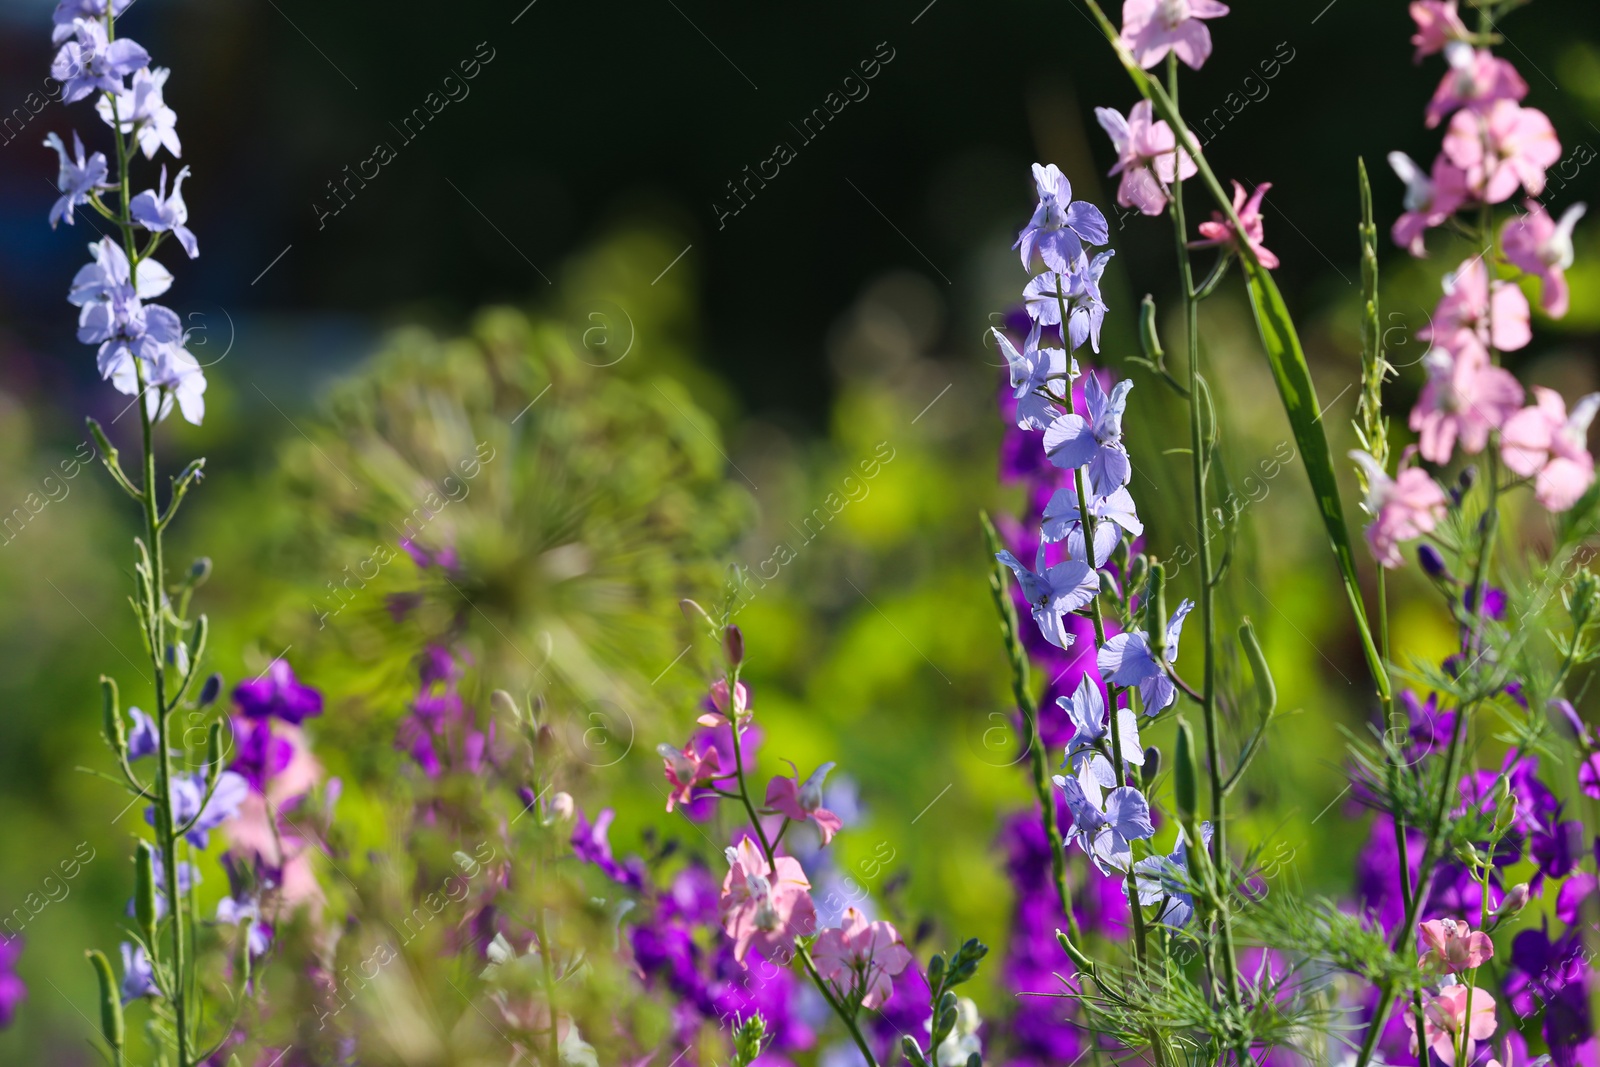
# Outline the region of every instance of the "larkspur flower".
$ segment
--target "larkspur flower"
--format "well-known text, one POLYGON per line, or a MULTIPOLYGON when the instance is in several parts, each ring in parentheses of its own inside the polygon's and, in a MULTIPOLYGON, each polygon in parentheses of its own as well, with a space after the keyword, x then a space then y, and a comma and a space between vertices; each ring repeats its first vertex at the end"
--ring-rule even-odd
POLYGON ((1423 458, 1438 464, 1448 463, 1457 445, 1468 454, 1480 453, 1487 445, 1490 432, 1503 426, 1522 404, 1523 388, 1509 372, 1492 364, 1488 354, 1473 332, 1463 331, 1456 333, 1454 354, 1434 347, 1423 358, 1428 378, 1410 415, 1409 428, 1419 433, 1419 451, 1423 458))
POLYGON ((1154 120, 1150 101, 1139 101, 1126 117, 1112 109, 1096 107, 1097 120, 1110 138, 1119 159, 1108 174, 1121 176, 1116 201, 1122 207, 1137 207, 1144 215, 1158 215, 1170 199, 1168 188, 1177 178, 1186 179, 1197 173, 1197 164, 1187 153, 1178 149, 1174 133, 1164 120, 1154 120))
POLYGON ((170 289, 173 277, 158 261, 148 258, 140 261, 137 271, 132 271, 125 251, 119 243, 108 237, 88 246, 92 260, 75 274, 68 296, 69 303, 81 308, 96 302, 128 301, 160 296, 170 289))
POLYGON ((1051 644, 1063 649, 1070 647, 1074 638, 1066 631, 1064 617, 1087 605, 1098 593, 1099 581, 1096 571, 1080 561, 1068 560, 1047 568, 1044 564, 1044 550, 1041 544, 1036 563, 1037 571, 1028 569, 1009 551, 1001 551, 995 557, 1013 571, 1031 608, 1032 615, 1041 633, 1051 644))
POLYGON ((1472 930, 1467 924, 1448 918, 1420 922, 1418 929, 1422 943, 1419 968, 1443 974, 1454 974, 1476 969, 1494 955, 1494 945, 1486 933, 1472 930))
POLYGON ((1458 12, 1456 0, 1413 0, 1408 10, 1417 27, 1417 32, 1410 41, 1417 49, 1414 60, 1419 63, 1426 56, 1438 53, 1453 41, 1464 41, 1469 37, 1469 33, 1458 12))
POLYGON ((1458 109, 1465 108, 1471 111, 1485 112, 1499 100, 1518 102, 1527 95, 1528 87, 1511 63, 1494 55, 1488 49, 1476 49, 1462 41, 1446 45, 1443 49, 1450 68, 1444 76, 1427 108, 1426 127, 1433 128, 1458 109))
POLYGON ((712 727, 727 723, 731 720, 738 721, 747 717, 750 709, 750 696, 748 687, 743 682, 739 682, 730 690, 728 681, 724 678, 713 683, 710 689, 710 698, 714 709, 699 716, 696 721, 703 726, 712 727))
POLYGON ((1060 326, 1064 309, 1066 316, 1066 327, 1062 332, 1073 352, 1087 341, 1098 352, 1101 327, 1107 308, 1101 295, 1100 280, 1115 251, 1107 250, 1090 259, 1081 256, 1067 273, 1049 271, 1035 277, 1024 290, 1024 306, 1035 323, 1035 333, 1044 326, 1060 326))
POLYGON ((76 207, 90 202, 92 193, 107 188, 108 166, 104 153, 96 152, 86 158, 84 145, 75 130, 73 136, 74 153, 70 158, 61 139, 55 132, 47 134, 44 144, 58 152, 60 166, 56 186, 60 196, 51 208, 48 219, 52 229, 64 220, 68 225, 74 225, 76 207))
POLYGON ((72 24, 70 37, 65 37, 51 67, 51 76, 62 85, 62 103, 74 103, 97 91, 116 93, 123 88, 123 78, 148 64, 150 56, 142 46, 128 38, 109 40, 107 28, 101 20, 77 17, 72 24))
MULTIPOLYGON (((1245 243, 1263 268, 1270 270, 1280 266, 1277 256, 1264 246, 1264 220, 1261 208, 1262 199, 1272 186, 1271 182, 1260 183, 1248 197, 1241 183, 1233 181, 1233 209, 1244 228, 1245 243)), ((1200 223, 1198 229, 1204 238, 1189 243, 1190 248, 1223 247, 1243 256, 1239 246, 1238 235, 1232 222, 1222 212, 1214 212, 1212 220, 1200 223)))
POLYGON ((1502 428, 1501 453, 1508 469, 1521 476, 1535 478, 1535 494, 1540 503, 1551 511, 1565 511, 1572 507, 1595 481, 1595 462, 1587 447, 1588 430, 1600 406, 1600 393, 1590 394, 1580 399, 1569 416, 1562 396, 1553 390, 1535 385, 1536 404, 1511 415, 1502 428))
POLYGON ((1143 534, 1143 525, 1137 514, 1134 500, 1125 486, 1119 486, 1103 496, 1089 488, 1089 514, 1095 523, 1092 561, 1086 554, 1083 519, 1075 486, 1068 486, 1056 491, 1045 506, 1042 516, 1041 537, 1052 542, 1066 540, 1068 559, 1080 560, 1098 567, 1104 566, 1123 537, 1135 538, 1143 534))
POLYGON ((120 17, 127 8, 131 6, 134 0, 84 0, 59 0, 53 14, 53 43, 58 44, 75 34, 74 24, 77 19, 105 19, 109 7, 112 17, 120 17))
POLYGON ((1108 495, 1131 480, 1131 462, 1122 439, 1122 421, 1129 393, 1134 385, 1131 380, 1120 381, 1108 395, 1095 375, 1089 375, 1084 382, 1084 414, 1062 414, 1045 430, 1043 446, 1053 465, 1069 470, 1085 467, 1089 484, 1095 494, 1108 495))
POLYGON ((167 190, 167 170, 163 165, 158 190, 145 190, 132 199, 129 210, 133 220, 153 233, 171 232, 191 260, 198 257, 198 239, 187 225, 188 210, 181 191, 181 186, 190 173, 190 167, 184 166, 173 180, 170 195, 167 190))
POLYGON ((292 725, 299 725, 307 718, 321 715, 323 708, 322 694, 314 688, 299 682, 287 661, 279 658, 273 661, 262 675, 239 684, 233 691, 233 699, 243 716, 252 719, 274 717, 292 725))
POLYGON ((233 716, 232 729, 236 744, 234 758, 227 770, 239 774, 256 793, 264 793, 268 782, 288 768, 295 754, 294 745, 288 738, 276 734, 271 718, 253 720, 242 716, 233 716))
POLYGON ((914 963, 913 958, 892 924, 886 921, 869 922, 857 908, 846 909, 841 926, 824 930, 813 945, 812 952, 818 974, 845 994, 858 993, 863 1007, 876 1010, 887 1001, 892 993, 892 979, 914 963))
POLYGON ((1201 20, 1221 17, 1229 14, 1229 8, 1218 0, 1124 0, 1121 39, 1141 67, 1149 69, 1161 61, 1170 51, 1192 69, 1198 70, 1210 55, 1212 46, 1209 30, 1201 20))
POLYGON ((1393 224, 1391 235, 1395 242, 1419 258, 1425 255, 1424 237, 1427 230, 1441 226, 1471 199, 1466 172, 1449 161, 1448 157, 1441 153, 1434 161, 1431 172, 1425 172, 1405 153, 1396 151, 1387 156, 1390 166, 1406 185, 1404 211, 1393 224))
MULTIPOLYGON (((1424 1000, 1423 1043, 1449 1067, 1454 1067, 1456 1060, 1456 1044, 1463 1029, 1467 1034, 1467 1055, 1470 1063, 1477 1043, 1492 1037, 1497 1027, 1495 1000, 1487 991, 1481 988, 1470 989, 1470 1020, 1468 1016, 1469 989, 1463 985, 1444 986, 1436 995, 1424 1000)), ((1414 1013, 1405 1012, 1405 1025, 1413 1032, 1412 1051, 1415 1055, 1418 1050, 1415 1036, 1416 1022, 1414 1013)))
POLYGON ((766 957, 786 960, 793 955, 795 937, 814 934, 817 914, 809 893, 810 885, 797 859, 778 855, 770 866, 755 841, 746 836, 738 846, 725 849, 730 869, 723 882, 719 913, 724 930, 735 942, 735 958, 742 964, 753 947, 766 957))
POLYGON ((1549 119, 1540 110, 1522 107, 1510 100, 1496 100, 1485 115, 1468 109, 1455 113, 1444 140, 1444 151, 1452 163, 1466 172, 1468 186, 1480 200, 1492 204, 1508 200, 1520 186, 1532 197, 1542 193, 1546 180, 1546 169, 1561 159, 1561 147, 1549 119))
POLYGON ((1132 841, 1151 838, 1154 834, 1148 803, 1142 794, 1133 787, 1114 788, 1105 794, 1103 809, 1093 803, 1077 778, 1057 776, 1053 780, 1062 791, 1073 817, 1071 837, 1104 874, 1127 872, 1132 862, 1132 841))
POLYGON ((129 707, 129 714, 133 725, 127 736, 127 755, 130 760, 136 760, 154 755, 159 752, 158 733, 154 719, 137 707, 129 707))
MULTIPOLYGON (((1165 903, 1154 921, 1176 928, 1185 927, 1193 917, 1194 908, 1188 864, 1188 844, 1181 826, 1178 839, 1173 852, 1166 856, 1154 856, 1135 864, 1136 885, 1140 906, 1151 907, 1165 903)), ((1210 849, 1213 835, 1212 824, 1208 821, 1199 825, 1203 848, 1210 849)))
POLYGON ((143 997, 160 995, 155 983, 152 965, 143 946, 124 942, 120 946, 124 974, 120 991, 121 999, 124 1004, 143 997))
POLYGON ((1444 293, 1427 326, 1417 331, 1417 337, 1452 352, 1460 351, 1461 334, 1471 333, 1480 346, 1511 352, 1525 346, 1531 341, 1530 312, 1526 298, 1514 283, 1498 280, 1491 281, 1483 259, 1476 257, 1465 262, 1443 280, 1444 293))
POLYGON ((152 159, 163 146, 174 158, 182 156, 181 144, 176 131, 177 114, 164 101, 164 86, 170 75, 168 68, 142 68, 134 73, 129 86, 117 92, 115 107, 110 96, 101 96, 95 106, 105 123, 118 129, 124 135, 133 133, 146 159, 152 159))
POLYGON ((1404 561, 1399 549, 1400 544, 1431 532, 1447 511, 1447 499, 1444 492, 1426 472, 1418 468, 1403 466, 1392 479, 1371 455, 1353 449, 1349 454, 1365 471, 1369 487, 1365 507, 1373 519, 1366 529, 1366 537, 1375 559, 1386 568, 1400 567, 1404 561))
POLYGON ((252 897, 238 898, 230 895, 219 900, 215 916, 217 922, 235 926, 245 924, 247 942, 252 960, 265 955, 271 944, 273 928, 262 919, 260 903, 252 897))
MULTIPOLYGON (((214 789, 209 791, 205 778, 198 774, 174 774, 171 778, 170 792, 173 824, 179 828, 188 827, 185 837, 197 848, 205 849, 209 842, 209 832, 236 816, 249 791, 249 784, 243 776, 231 771, 223 771, 219 776, 214 789)), ((155 809, 151 807, 145 811, 146 821, 155 826, 155 809)))
POLYGON ((825 847, 844 824, 839 816, 823 806, 823 784, 827 775, 837 764, 825 761, 802 784, 799 780, 798 771, 791 762, 793 777, 775 776, 769 782, 765 799, 766 806, 797 822, 813 822, 817 828, 825 847))
MULTIPOLYGON (((1097 665, 1107 683, 1121 687, 1138 686, 1146 715, 1153 715, 1170 705, 1176 697, 1176 685, 1162 665, 1158 664, 1150 646, 1148 636, 1142 632, 1129 632, 1109 639, 1098 652, 1097 665)), ((1179 640, 1184 619, 1195 605, 1186 597, 1172 614, 1166 625, 1166 658, 1169 663, 1177 660, 1179 640)))
POLYGON ((1083 253, 1083 246, 1103 246, 1109 239, 1109 228, 1103 213, 1094 205, 1084 201, 1073 201, 1071 183, 1055 164, 1045 165, 1034 163, 1033 175, 1039 201, 1029 222, 1019 234, 1012 248, 1019 249, 1024 269, 1031 267, 1035 253, 1051 271, 1068 272, 1083 253))
POLYGON ((1006 335, 996 328, 991 331, 1001 355, 1007 362, 1017 407, 1016 424, 1020 430, 1044 430, 1060 413, 1059 409, 1041 393, 1052 392, 1049 385, 1052 380, 1062 382, 1061 389, 1070 388, 1069 378, 1076 378, 1078 371, 1076 359, 1069 360, 1066 352, 1058 348, 1038 348, 1038 333, 1030 333, 1023 351, 1019 352, 1006 335))
MULTIPOLYGON (((1070 767, 1090 801, 1099 805, 1104 790, 1116 788, 1115 769, 1105 753, 1111 727, 1107 720, 1105 698, 1097 681, 1086 673, 1071 696, 1058 698, 1057 703, 1068 715, 1075 730, 1066 750, 1063 766, 1070 767)), ((1137 725, 1137 717, 1130 707, 1121 707, 1116 711, 1115 726, 1124 761, 1142 767, 1145 761, 1137 725)))
POLYGON ((715 748, 708 747, 704 752, 697 750, 692 741, 681 750, 665 742, 657 746, 657 752, 663 760, 665 774, 671 789, 666 801, 666 810, 669 814, 679 805, 691 800, 697 788, 713 779, 719 770, 719 757, 715 748))
POLYGON ((205 411, 204 394, 208 385, 198 360, 179 343, 167 343, 150 348, 144 357, 147 361, 147 388, 146 405, 152 421, 162 421, 176 404, 186 421, 194 425, 202 424, 205 411))
POLYGON ((576 812, 574 827, 569 842, 574 854, 579 860, 592 864, 614 881, 637 888, 644 884, 644 872, 642 864, 634 860, 619 862, 615 859, 609 840, 609 828, 615 817, 615 809, 607 808, 600 811, 591 825, 581 809, 576 812))
POLYGON ((16 972, 16 964, 23 947, 22 937, 15 935, 0 937, 0 1030, 8 1027, 14 1019, 17 1008, 27 995, 27 986, 16 972))
POLYGON ((1575 926, 1554 940, 1545 929, 1526 929, 1513 938, 1510 965, 1504 987, 1512 1010, 1526 1020, 1543 1008, 1543 1034, 1558 1067, 1586 1067, 1600 1057, 1600 1040, 1596 1037, 1590 1005, 1590 983, 1594 980, 1590 952, 1586 947, 1583 927, 1575 926))
POLYGON ((1551 318, 1562 318, 1568 310, 1569 290, 1564 273, 1572 265, 1574 258, 1572 235, 1577 222, 1586 213, 1586 205, 1580 202, 1569 206, 1558 222, 1552 219, 1542 204, 1528 200, 1525 213, 1508 219, 1501 230, 1502 253, 1507 260, 1528 274, 1539 279, 1541 284, 1541 307, 1551 318))

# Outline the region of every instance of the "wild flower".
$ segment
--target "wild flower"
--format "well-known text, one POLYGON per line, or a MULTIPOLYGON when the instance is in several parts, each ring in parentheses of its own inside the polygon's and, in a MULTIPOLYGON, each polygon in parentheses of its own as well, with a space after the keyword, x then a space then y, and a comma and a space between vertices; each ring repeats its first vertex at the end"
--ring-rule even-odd
POLYGON ((1112 177, 1121 174, 1116 201, 1122 207, 1137 207, 1144 215, 1159 215, 1170 200, 1169 187, 1177 180, 1184 180, 1197 173, 1197 165, 1185 150, 1179 148, 1174 133, 1165 121, 1154 118, 1150 102, 1146 100, 1134 105, 1126 117, 1111 108, 1096 107, 1097 120, 1109 137, 1118 155, 1118 161, 1109 173, 1112 177))

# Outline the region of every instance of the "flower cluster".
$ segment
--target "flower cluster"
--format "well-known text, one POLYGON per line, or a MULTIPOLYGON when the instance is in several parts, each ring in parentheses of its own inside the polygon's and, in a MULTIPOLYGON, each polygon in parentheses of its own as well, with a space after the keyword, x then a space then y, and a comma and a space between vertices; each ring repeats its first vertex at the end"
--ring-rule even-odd
POLYGON ((203 419, 206 382, 202 368, 187 348, 180 317, 167 306, 149 302, 170 290, 174 276, 153 256, 170 234, 190 260, 199 256, 198 240, 188 226, 188 209, 181 189, 190 172, 186 165, 170 178, 164 163, 156 187, 132 194, 128 173, 135 150, 151 161, 163 150, 175 159, 182 157, 176 115, 163 98, 169 70, 150 66, 150 55, 138 42, 115 35, 115 17, 128 3, 101 4, 92 0, 61 0, 56 9, 54 39, 59 44, 50 75, 63 84, 62 98, 67 104, 94 96, 98 113, 116 142, 116 173, 102 150, 87 154, 81 135, 73 131, 71 153, 58 133, 49 134, 44 143, 59 155, 58 196, 49 213, 49 223, 74 225, 77 210, 86 205, 117 226, 118 237, 104 237, 89 246, 91 260, 74 277, 68 300, 80 309, 78 340, 96 347, 99 373, 120 392, 143 399, 148 419, 162 420, 176 404, 186 420, 198 425, 203 419), (108 206, 103 196, 118 192, 121 201, 108 206))

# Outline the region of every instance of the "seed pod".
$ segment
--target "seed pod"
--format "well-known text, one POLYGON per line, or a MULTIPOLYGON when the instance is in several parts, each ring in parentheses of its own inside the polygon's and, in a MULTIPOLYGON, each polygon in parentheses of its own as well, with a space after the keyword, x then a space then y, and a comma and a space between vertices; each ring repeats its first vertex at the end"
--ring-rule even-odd
POLYGON ((1166 617, 1164 587, 1164 567, 1158 562, 1151 562, 1145 605, 1145 617, 1144 622, 1148 637, 1149 648, 1154 659, 1159 663, 1165 661, 1166 651, 1166 617))
POLYGON ((101 675, 103 729, 106 740, 120 760, 127 752, 127 740, 125 726, 120 716, 118 688, 114 680, 107 676, 101 675))
POLYGON ((207 557, 200 557, 193 562, 190 569, 190 582, 197 587, 205 582, 211 575, 213 567, 211 559, 207 557))
POLYGON ((502 689, 496 689, 491 694, 490 701, 491 707, 497 715, 508 717, 514 721, 521 721, 523 717, 516 701, 508 692, 502 689))
POLYGON ((125 1038, 124 1021, 119 987, 107 957, 99 950, 90 950, 86 955, 95 971, 99 987, 102 1036, 115 1053, 121 1050, 125 1038))
POLYGON ((153 847, 147 842, 140 841, 136 854, 136 874, 135 917, 148 943, 154 943, 157 918, 154 868, 155 854, 153 847))
POLYGON ((1175 800, 1181 819, 1186 826, 1193 823, 1197 806, 1197 775, 1195 762, 1194 741, 1192 729, 1183 717, 1179 716, 1177 720, 1177 736, 1175 748, 1173 777, 1175 800))
POLYGON ((1260 709, 1260 714, 1263 720, 1269 718, 1275 710, 1277 697, 1275 686, 1269 666, 1254 632, 1250 621, 1247 617, 1240 625, 1238 633, 1240 643, 1250 664, 1254 676, 1260 709))
POLYGON ((223 759, 222 742, 222 724, 214 721, 209 728, 207 737, 206 756, 207 775, 208 785, 214 783, 221 772, 223 759))
POLYGON ((1056 938, 1061 947, 1080 969, 1093 972, 1094 968, 1093 962, 1075 945, 1064 931, 1057 929, 1055 933, 1056 938))

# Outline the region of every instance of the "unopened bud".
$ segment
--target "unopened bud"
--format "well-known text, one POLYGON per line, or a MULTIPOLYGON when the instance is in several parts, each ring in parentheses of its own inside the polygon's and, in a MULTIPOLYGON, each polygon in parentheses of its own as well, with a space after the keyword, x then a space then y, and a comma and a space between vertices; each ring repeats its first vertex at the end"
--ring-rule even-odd
POLYGON ((204 682, 198 698, 198 705, 203 708, 209 706, 217 700, 223 684, 223 676, 219 673, 211 673, 204 682))
POLYGON ((157 918, 154 866, 155 858, 154 850, 148 842, 140 841, 136 854, 135 917, 148 943, 154 944, 157 918))
POLYGON ((692 623, 702 622, 714 632, 715 625, 706 610, 695 601, 686 597, 679 602, 680 609, 688 620, 692 623))
POLYGON ((1446 563, 1439 551, 1431 545, 1424 543, 1417 550, 1418 562, 1425 573, 1430 577, 1437 580, 1445 580, 1451 577, 1446 563))
POLYGON ((1148 576, 1150 565, 1150 559, 1145 555, 1141 553, 1132 558, 1127 573, 1127 588, 1131 591, 1137 591, 1142 587, 1148 576))
POLYGON ((1144 762, 1141 775, 1141 784, 1144 789, 1148 790, 1159 773, 1162 759, 1160 750, 1154 746, 1149 746, 1144 751, 1144 762))
POLYGON ((191 583, 195 586, 201 585, 210 577, 213 567, 211 559, 207 557, 200 557, 192 563, 189 574, 191 583))
POLYGON ((496 689, 491 694, 490 701, 491 709, 496 715, 520 721, 522 717, 521 710, 513 697, 506 691, 502 689, 496 689))
POLYGON ((1100 594, 1112 599, 1120 599, 1120 591, 1113 575, 1107 570, 1101 570, 1099 576, 1100 594))
POLYGON ((1528 904, 1530 897, 1530 890, 1527 883, 1518 883, 1507 892, 1500 905, 1494 910, 1493 917, 1497 920, 1502 920, 1516 915, 1528 904))
POLYGON ((1186 825, 1192 824, 1196 812, 1198 791, 1193 732, 1186 720, 1181 715, 1177 719, 1177 735, 1174 760, 1174 787, 1175 801, 1181 818, 1186 825))
POLYGON ((1166 657, 1166 620, 1164 578, 1164 568, 1159 562, 1152 562, 1148 583, 1144 621, 1151 656, 1158 664, 1164 662, 1166 657))
POLYGON ((575 817, 576 807, 574 799, 568 792, 558 791, 552 796, 549 807, 550 816, 557 822, 565 822, 570 821, 575 817))
POLYGON ((745 654, 745 645, 742 632, 737 625, 730 624, 723 630, 723 647, 725 656, 730 667, 735 669, 743 665, 745 654))

